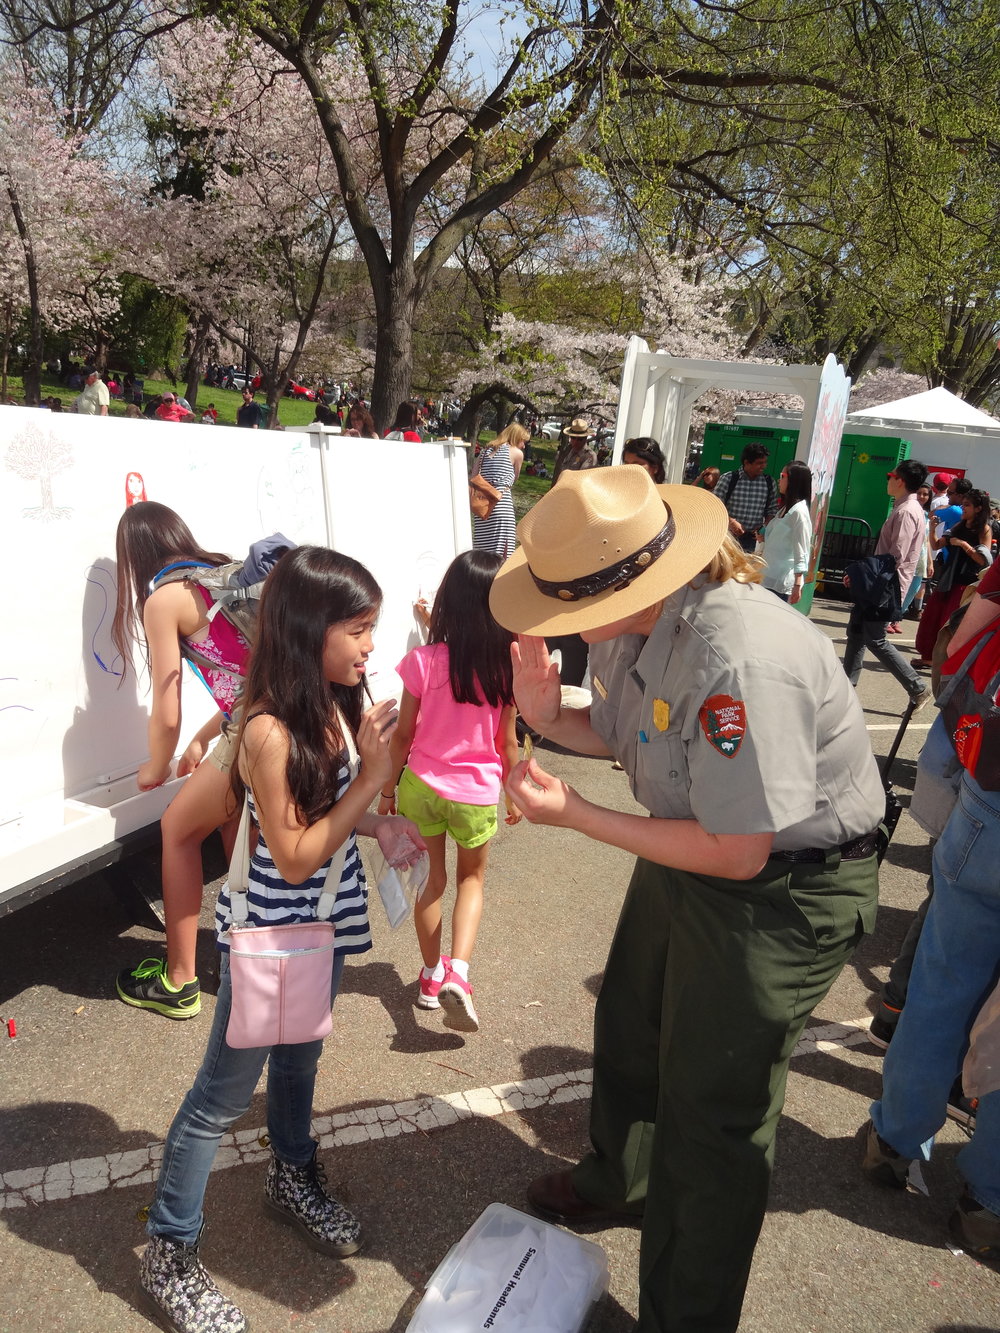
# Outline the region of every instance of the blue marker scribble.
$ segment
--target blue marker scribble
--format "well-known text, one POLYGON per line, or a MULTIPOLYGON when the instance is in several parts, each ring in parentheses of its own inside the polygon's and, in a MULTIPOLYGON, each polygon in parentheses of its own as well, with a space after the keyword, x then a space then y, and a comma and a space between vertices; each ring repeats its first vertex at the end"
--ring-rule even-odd
POLYGON ((100 590, 104 598, 104 608, 91 637, 91 652, 100 669, 106 673, 118 677, 122 676, 122 670, 115 668, 123 664, 120 653, 116 653, 111 666, 107 665, 102 658, 97 648, 96 640, 108 614, 109 604, 108 590, 99 580, 91 576, 89 572, 85 575, 86 581, 100 590))
MULTIPOLYGON (((0 706, 0 712, 14 710, 18 710, 32 712, 36 710, 28 706, 17 704, 0 706)), ((15 682, 20 679, 16 677, 0 677, 0 683, 7 682, 15 682)))

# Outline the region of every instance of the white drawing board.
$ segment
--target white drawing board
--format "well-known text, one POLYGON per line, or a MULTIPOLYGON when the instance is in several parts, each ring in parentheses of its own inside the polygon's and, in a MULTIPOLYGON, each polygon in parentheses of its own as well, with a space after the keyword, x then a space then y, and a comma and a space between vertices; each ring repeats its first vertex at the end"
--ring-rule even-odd
MULTIPOLYGON (((0 519, 8 538, 7 621, 0 664, 0 896, 157 819, 178 785, 175 781, 152 793, 137 794, 134 774, 147 753, 147 682, 141 650, 135 654, 135 670, 124 678, 110 635, 115 599, 115 529, 126 502, 126 487, 178 510, 201 545, 241 558, 253 540, 279 529, 297 543, 330 544, 367 564, 384 589, 384 603, 371 664, 371 687, 377 699, 398 691, 395 663, 419 640, 411 603, 433 592, 453 555, 472 546, 464 445, 451 441, 427 444, 345 438, 322 430, 275 432, 58 414, 28 408, 0 407, 0 519)), ((190 674, 184 684, 181 749, 214 708, 203 686, 190 674)))

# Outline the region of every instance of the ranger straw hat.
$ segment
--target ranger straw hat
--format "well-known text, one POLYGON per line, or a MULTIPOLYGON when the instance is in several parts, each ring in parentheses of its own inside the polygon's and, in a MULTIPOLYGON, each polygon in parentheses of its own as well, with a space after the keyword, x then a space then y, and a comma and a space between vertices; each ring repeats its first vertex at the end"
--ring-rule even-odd
POLYGON ((521 546, 503 565, 492 584, 489 607, 498 623, 514 632, 539 635, 561 635, 596 628, 637 613, 672 593, 700 572, 719 551, 728 528, 728 514, 722 502, 705 489, 678 485, 655 485, 644 468, 630 465, 563 473, 556 485, 536 504, 517 527, 521 546))

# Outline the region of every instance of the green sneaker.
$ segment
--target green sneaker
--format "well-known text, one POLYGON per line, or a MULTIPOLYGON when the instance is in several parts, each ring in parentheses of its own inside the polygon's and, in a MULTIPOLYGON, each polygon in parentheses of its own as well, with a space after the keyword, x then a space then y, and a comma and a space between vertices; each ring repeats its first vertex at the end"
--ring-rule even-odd
POLYGON ((119 999, 134 1007, 153 1010, 171 1019, 186 1019, 196 1016, 201 1009, 200 986, 197 978, 176 990, 166 981, 166 960, 162 958, 146 958, 134 970, 121 972, 115 981, 119 999))

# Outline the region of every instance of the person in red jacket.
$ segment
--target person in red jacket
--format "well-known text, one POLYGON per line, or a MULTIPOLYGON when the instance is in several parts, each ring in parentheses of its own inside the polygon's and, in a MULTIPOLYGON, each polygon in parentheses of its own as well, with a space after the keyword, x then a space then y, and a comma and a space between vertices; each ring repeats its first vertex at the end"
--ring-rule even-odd
POLYGON ((176 396, 171 393, 163 394, 160 406, 155 410, 155 418, 162 421, 179 422, 188 419, 192 414, 190 410, 178 402, 176 396))

